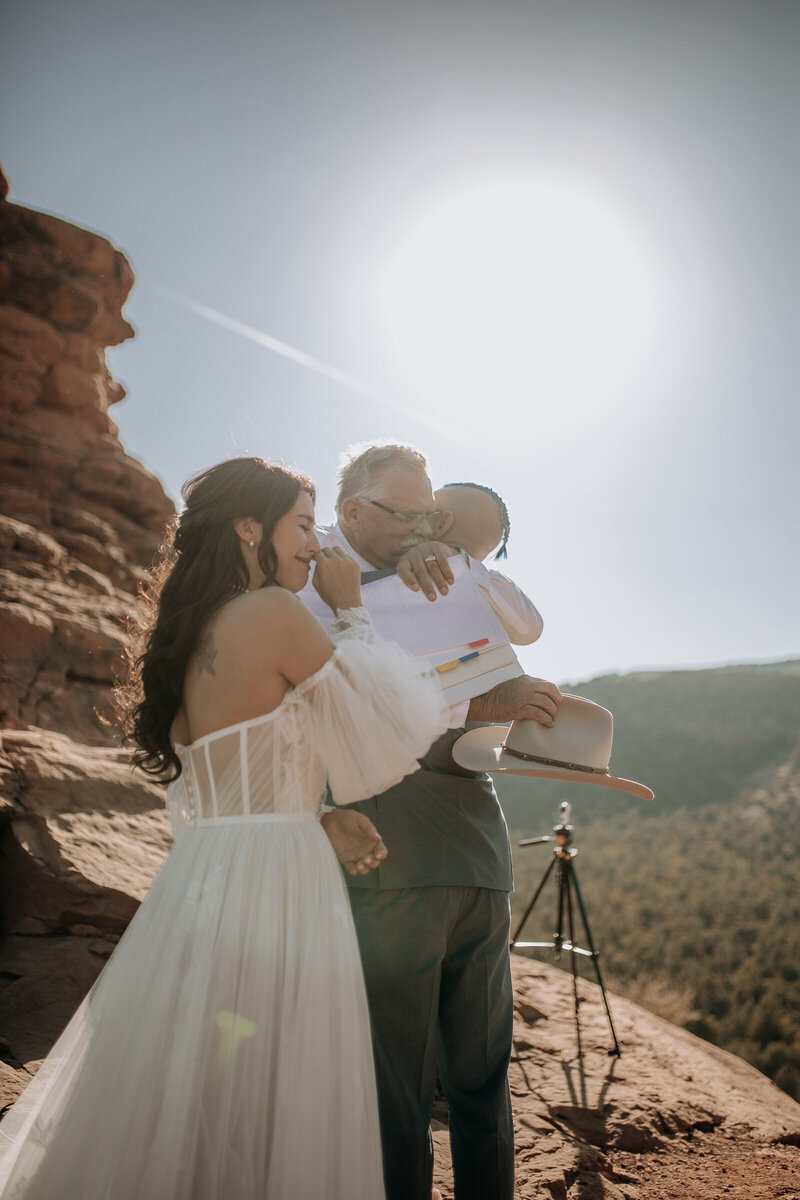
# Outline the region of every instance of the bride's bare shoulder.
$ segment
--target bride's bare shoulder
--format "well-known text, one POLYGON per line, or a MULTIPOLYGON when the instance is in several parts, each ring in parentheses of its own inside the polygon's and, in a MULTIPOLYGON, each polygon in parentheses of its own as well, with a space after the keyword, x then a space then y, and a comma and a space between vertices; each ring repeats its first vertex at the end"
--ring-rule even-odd
POLYGON ((257 590, 237 598, 238 612, 229 605, 231 622, 227 631, 233 634, 239 647, 247 647, 247 663, 258 672, 276 670, 292 684, 296 684, 318 670, 331 655, 334 645, 325 630, 295 594, 278 587, 271 587, 257 590))
POLYGON ((320 637, 327 641, 327 636, 319 623, 295 594, 280 587, 274 586, 243 593, 228 604, 223 611, 226 624, 242 636, 270 633, 273 639, 320 637))
POLYGON ((262 622, 267 619, 271 620, 282 619, 301 621, 305 619, 315 620, 297 595, 278 586, 260 588, 242 594, 225 607, 232 613, 235 612, 238 619, 243 621, 262 622))

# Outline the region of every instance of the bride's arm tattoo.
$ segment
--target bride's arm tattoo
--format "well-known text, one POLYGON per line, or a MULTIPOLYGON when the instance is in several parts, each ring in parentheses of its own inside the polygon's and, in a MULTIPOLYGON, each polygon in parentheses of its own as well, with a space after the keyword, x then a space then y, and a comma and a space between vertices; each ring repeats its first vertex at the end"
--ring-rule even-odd
POLYGON ((196 652, 196 660, 198 675, 206 671, 214 677, 216 673, 213 664, 218 652, 214 646, 214 640, 211 632, 207 632, 201 639, 196 652))

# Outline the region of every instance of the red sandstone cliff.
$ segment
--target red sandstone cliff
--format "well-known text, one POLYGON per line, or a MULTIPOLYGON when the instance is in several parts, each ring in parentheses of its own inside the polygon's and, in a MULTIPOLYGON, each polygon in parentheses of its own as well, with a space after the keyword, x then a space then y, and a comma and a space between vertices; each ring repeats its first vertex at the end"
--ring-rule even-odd
MULTIPOLYGON (((106 368, 105 349, 134 335, 121 310, 134 278, 127 260, 105 239, 58 219, 8 203, 4 178, 0 201, 0 817, 0 912, 3 925, 3 1033, 41 998, 40 976, 49 978, 45 1004, 56 1011, 39 1026, 33 1057, 38 1058, 74 999, 76 972, 86 984, 111 945, 96 938, 124 930, 169 843, 160 787, 132 774, 115 730, 101 723, 96 713, 108 713, 111 685, 121 659, 127 621, 136 608, 136 589, 174 509, 157 480, 124 452, 108 409, 125 395, 106 368), (89 954, 87 972, 78 965, 89 954)), ((29 1059, 28 1048, 15 1045, 6 1057, 29 1059)))

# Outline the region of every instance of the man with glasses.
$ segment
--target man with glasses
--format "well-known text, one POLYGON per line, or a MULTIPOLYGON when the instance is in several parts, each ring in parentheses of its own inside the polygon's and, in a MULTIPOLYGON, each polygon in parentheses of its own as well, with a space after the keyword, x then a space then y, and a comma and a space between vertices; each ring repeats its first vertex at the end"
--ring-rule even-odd
MULTIPOLYGON (((378 1087, 387 1200, 430 1200, 433 1162, 430 1123, 438 1067, 449 1106, 451 1143, 457 1200, 512 1200, 514 1169, 513 1131, 507 1079, 513 1013, 508 944, 511 859, 506 826, 490 778, 460 769, 450 753, 468 718, 491 722, 527 718, 552 725, 561 699, 556 685, 522 676, 451 710, 451 730, 431 746, 418 771, 381 795, 352 806, 372 822, 388 846, 388 856, 361 860, 378 869, 347 878, 369 1000, 378 1087)), ((339 547, 358 561, 364 574, 396 568, 409 586, 421 589, 432 599, 454 581, 446 559, 457 551, 441 541, 452 517, 435 504, 424 456, 406 446, 372 446, 350 459, 340 473, 336 525, 319 533, 322 546, 339 547)), ((541 617, 520 592, 511 637, 514 642, 533 642, 541 631, 541 617)), ((333 844, 338 813, 323 818, 333 844)), ((491 579, 478 579, 492 603, 491 579)))
MULTIPOLYGON (((370 447, 348 461, 340 473, 336 525, 320 532, 322 545, 338 545, 358 561, 364 572, 395 568, 401 579, 413 590, 421 590, 433 602, 437 593, 446 594, 454 578, 446 560, 455 554, 459 543, 471 552, 463 551, 474 577, 513 643, 527 645, 538 639, 543 629, 542 619, 533 603, 510 579, 482 565, 485 554, 473 555, 472 539, 453 535, 470 524, 491 524, 481 506, 494 507, 499 498, 487 488, 469 484, 449 485, 433 495, 424 457, 408 446, 387 445, 370 447)), ((499 520, 498 543, 506 538, 505 522, 499 520)))

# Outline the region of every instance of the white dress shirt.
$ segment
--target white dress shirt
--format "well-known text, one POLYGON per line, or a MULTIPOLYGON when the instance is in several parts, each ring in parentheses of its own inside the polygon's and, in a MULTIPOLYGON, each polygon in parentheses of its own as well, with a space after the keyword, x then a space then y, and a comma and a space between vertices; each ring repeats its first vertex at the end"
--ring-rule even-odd
MULTIPOLYGON (((496 570, 488 569, 482 562, 470 557, 469 566, 475 579, 512 643, 522 645, 531 644, 540 637, 543 627, 542 618, 531 600, 509 579, 496 570)), ((338 546, 357 562, 363 572, 370 572, 377 569, 353 549, 341 528, 338 524, 316 528, 321 547, 338 546)), ((451 708, 450 728, 460 728, 466 721, 470 701, 464 701, 451 708)), ((307 587, 313 586, 309 580, 307 587)))
POLYGON ((485 594, 488 602, 512 642, 521 645, 531 644, 539 638, 543 629, 543 620, 533 603, 513 581, 496 570, 489 569, 480 560, 469 557, 469 565, 474 578, 485 594))
MULTIPOLYGON (((543 631, 543 620, 534 604, 516 584, 498 571, 489 569, 480 561, 470 557, 469 566, 475 580, 485 594, 488 602, 513 644, 526 645, 535 642, 543 631)), ((338 546, 357 562, 363 572, 375 571, 375 567, 356 552, 338 524, 330 526, 317 527, 316 531, 322 547, 338 546)))

